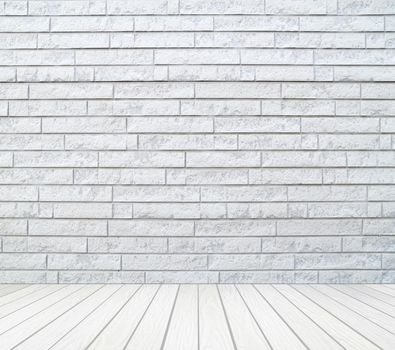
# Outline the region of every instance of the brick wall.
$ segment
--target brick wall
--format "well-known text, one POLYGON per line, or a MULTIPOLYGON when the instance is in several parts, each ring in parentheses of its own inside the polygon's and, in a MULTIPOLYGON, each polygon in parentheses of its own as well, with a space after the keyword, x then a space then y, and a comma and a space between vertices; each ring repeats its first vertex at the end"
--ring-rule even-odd
POLYGON ((37 282, 60 283, 83 282, 323 282, 395 282, 395 0, 124 0, 0 1, 0 282, 37 282))

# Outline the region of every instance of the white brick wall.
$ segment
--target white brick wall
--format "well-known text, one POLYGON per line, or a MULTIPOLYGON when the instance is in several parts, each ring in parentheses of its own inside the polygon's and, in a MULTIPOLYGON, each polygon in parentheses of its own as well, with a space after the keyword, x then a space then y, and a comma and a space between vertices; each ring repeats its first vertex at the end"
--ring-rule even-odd
POLYGON ((311 282, 316 283, 395 282, 395 0, 143 0, 0 0, 0 282, 74 283, 79 282, 311 282))

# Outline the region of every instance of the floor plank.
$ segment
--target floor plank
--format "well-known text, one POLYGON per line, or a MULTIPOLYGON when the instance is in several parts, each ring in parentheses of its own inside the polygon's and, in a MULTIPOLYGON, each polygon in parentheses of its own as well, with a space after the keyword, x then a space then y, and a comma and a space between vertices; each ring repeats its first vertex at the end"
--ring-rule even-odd
POLYGON ((237 288, 240 294, 268 340, 271 346, 275 350, 301 350, 308 349, 277 313, 273 307, 263 298, 261 296, 253 286, 249 285, 239 285, 237 288))
POLYGON ((95 338, 106 326, 134 294, 138 287, 134 285, 127 285, 121 286, 117 285, 113 294, 103 302, 87 317, 51 347, 52 350, 69 349, 77 350, 82 349, 86 349, 95 338))
POLYGON ((226 350, 235 349, 229 329, 226 320, 217 289, 215 285, 199 285, 199 328, 200 348, 206 350, 226 350))
POLYGON ((66 286, 53 287, 55 286, 46 286, 48 287, 32 292, 32 293, 14 301, 1 306, 0 309, 0 319, 8 315, 24 308, 35 303, 36 302, 48 296, 53 293, 55 293, 66 286))
MULTIPOLYGON (((14 293, 19 290, 27 287, 27 285, 8 285, 1 289, 0 292, 0 297, 3 297, 8 295, 14 293)), ((0 303, 2 300, 2 298, 0 298, 0 303)))
POLYGON ((159 288, 159 285, 146 285, 141 287, 114 318, 101 332, 93 341, 88 348, 91 350, 94 349, 98 350, 103 349, 124 349, 124 348, 137 326, 159 288))
POLYGON ((350 286, 331 286, 334 288, 356 299, 385 313, 390 316, 395 317, 395 306, 389 305, 391 304, 386 303, 381 300, 364 293, 360 289, 354 288, 350 286))
POLYGON ((198 327, 199 323, 198 316, 198 285, 181 285, 179 291, 174 309, 172 318, 170 322, 169 327, 164 346, 164 350, 172 350, 176 349, 181 350, 198 350, 199 346, 198 335, 198 327))
POLYGON ((393 285, 213 285, 46 285, 0 285, 0 334, 0 350, 142 350, 319 350, 332 349, 363 350, 395 350, 395 301, 393 285))
POLYGON ((384 349, 393 350, 393 344, 395 344, 395 339, 394 335, 360 315, 347 308, 342 304, 337 302, 326 295, 320 292, 312 286, 302 285, 304 286, 294 286, 296 289, 309 298, 316 301, 321 306, 325 309, 330 311, 333 315, 347 324, 360 334, 362 334, 376 345, 384 349))
POLYGON ((89 296, 97 287, 95 286, 86 286, 60 300, 56 303, 47 308, 20 324, 19 324, 1 335, 0 336, 0 343, 2 347, 2 350, 7 350, 13 348, 24 340, 38 331, 50 323, 54 320, 89 296))
POLYGON ((25 288, 21 289, 13 293, 7 295, 1 298, 0 305, 0 309, 5 306, 8 305, 13 302, 17 301, 17 302, 21 300, 22 298, 30 295, 38 291, 46 288, 46 286, 42 285, 32 285, 25 288))
POLYGON ((317 289, 334 300, 342 304, 346 307, 355 312, 368 319, 378 325, 392 333, 395 329, 395 319, 370 306, 351 297, 346 294, 339 291, 330 286, 316 286, 317 289))
POLYGON ((315 323, 278 292, 273 286, 267 285, 259 285, 256 287, 263 297, 272 305, 285 321, 303 341, 309 348, 316 348, 332 350, 337 349, 343 349, 341 345, 337 342, 315 323))
POLYGON ((17 347, 18 350, 41 349, 48 349, 77 325, 113 294, 116 290, 120 288, 119 286, 110 285, 99 288, 95 291, 79 304, 52 322, 46 327, 39 331, 34 336, 29 338, 17 347))
POLYGON ((0 334, 2 334, 9 329, 38 314, 52 305, 58 302, 69 295, 84 287, 82 285, 58 286, 49 286, 54 292, 46 296, 46 297, 10 314, 0 319, 0 334))
POLYGON ((310 318, 319 326, 340 343, 344 348, 348 349, 359 350, 363 349, 368 350, 379 350, 378 347, 358 333, 324 309, 290 286, 282 285, 280 286, 275 286, 276 289, 299 309, 310 318))
POLYGON ((159 290, 133 335, 126 347, 125 350, 147 350, 145 349, 158 350, 161 348, 166 331, 171 315, 173 309, 179 286, 175 285, 163 285, 159 290))
POLYGON ((255 320, 247 308, 238 292, 234 286, 225 285, 220 285, 218 288, 224 307, 234 339, 237 350, 238 349, 262 350, 266 349, 271 350, 270 346, 255 320))

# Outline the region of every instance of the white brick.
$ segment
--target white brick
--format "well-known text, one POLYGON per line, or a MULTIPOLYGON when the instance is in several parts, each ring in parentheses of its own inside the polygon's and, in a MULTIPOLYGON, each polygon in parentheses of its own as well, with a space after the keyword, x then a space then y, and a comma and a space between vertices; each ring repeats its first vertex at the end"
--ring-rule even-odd
POLYGON ((112 205, 109 203, 55 203, 54 206, 54 217, 57 218, 111 218, 112 216, 112 205))
POLYGON ((201 188, 201 200, 205 202, 262 202, 281 201, 285 201, 287 197, 287 192, 285 187, 277 186, 255 186, 251 187, 247 186, 208 186, 201 188))
POLYGON ((78 184, 147 184, 156 185, 165 183, 165 169, 75 169, 74 174, 74 181, 78 184))
POLYGON ((107 8, 108 14, 163 14, 167 13, 167 0, 146 0, 142 2, 135 0, 107 0, 107 8))
POLYGON ((193 84, 187 83, 119 83, 115 84, 114 95, 115 98, 142 98, 140 99, 149 98, 194 98, 194 89, 193 84))
POLYGON ((35 186, 24 186, 0 185, 0 201, 38 201, 38 188, 35 186))
POLYGON ((335 220, 325 219, 305 220, 287 220, 278 222, 278 235, 284 236, 293 235, 317 236, 336 235, 354 235, 361 234, 362 228, 362 221, 357 219, 349 219, 335 220))
POLYGON ((97 152, 78 152, 44 151, 39 152, 14 152, 14 163, 16 167, 96 167, 98 163, 98 157, 97 152))
POLYGON ((283 169, 253 169, 249 170, 249 183, 252 184, 322 184, 322 173, 320 169, 293 169, 285 168, 283 169))
POLYGON ((235 0, 224 2, 217 2, 210 0, 202 0, 198 2, 191 0, 180 0, 180 13, 193 14, 234 14, 247 13, 245 14, 265 13, 264 4, 261 0, 235 0))
POLYGON ((0 183, 3 184, 72 184, 72 170, 67 169, 0 169, 0 183))
POLYGON ((4 236, 8 236, 25 235, 27 234, 27 220, 19 219, 0 219, 0 230, 4 236))
POLYGON ((293 48, 365 48, 365 35, 362 33, 276 33, 276 47, 293 48))
POLYGON ((94 68, 95 72, 95 80, 98 81, 139 81, 162 80, 167 80, 167 67, 157 66, 100 66, 94 68))
POLYGON ((281 81, 285 80, 292 81, 299 81, 301 80, 310 81, 314 80, 314 71, 313 67, 309 66, 269 66, 255 66, 255 76, 256 80, 261 81, 267 80, 270 81, 281 81))
POLYGON ((88 251, 96 253, 165 253, 167 250, 167 240, 164 238, 142 238, 119 237, 115 238, 88 238, 88 251))
MULTIPOLYGON (((258 149, 267 150, 272 149, 287 150, 310 149, 314 149, 318 148, 318 137, 315 135, 307 135, 277 134, 259 135, 249 134, 247 135, 239 135, 239 149, 258 149)), ((279 132, 278 128, 275 132, 279 132)), ((273 118, 275 122, 277 120, 273 118)))
POLYGON ((163 48, 172 47, 194 47, 194 33, 137 33, 133 34, 127 33, 115 33, 111 35, 111 47, 116 48, 130 48, 134 47, 139 48, 155 48, 159 47, 163 48))
POLYGON ((274 47, 274 33, 245 33, 241 32, 237 33, 215 32, 211 32, 209 33, 196 33, 195 40, 195 46, 198 47, 274 47))
POLYGON ((47 98, 56 99, 81 99, 104 98, 111 98, 113 94, 113 89, 112 84, 100 83, 70 83, 66 84, 62 83, 43 83, 39 84, 30 84, 30 95, 29 95, 31 99, 42 99, 47 98))
POLYGON ((248 49, 241 51, 241 63, 244 64, 309 64, 313 63, 313 51, 309 50, 305 50, 274 49, 261 50, 255 49, 248 49))
POLYGON ((48 255, 48 269, 71 270, 120 270, 120 256, 115 255, 83 254, 54 254, 52 255, 48 255))
POLYGON ((236 80, 240 80, 240 66, 224 65, 226 66, 216 65, 178 65, 176 66, 169 66, 169 80, 184 80, 191 81, 195 80, 199 81, 214 80, 222 81, 223 80, 227 81, 236 80))
POLYGON ((374 150, 379 148, 379 137, 376 135, 349 135, 345 134, 343 135, 319 135, 319 143, 321 149, 331 149, 340 150, 345 149, 349 150, 358 149, 370 149, 374 150))
POLYGON ((381 200, 383 201, 388 200, 390 201, 395 199, 395 186, 389 186, 391 185, 383 186, 377 185, 379 186, 368 186, 368 199, 374 201, 381 200))
POLYGON ((341 14, 393 14, 393 11, 395 4, 394 0, 363 0, 356 3, 350 0, 340 0, 338 4, 339 12, 341 14))
POLYGON ((156 254, 158 255, 123 255, 122 260, 122 269, 125 270, 207 270, 207 257, 204 255, 162 255, 156 254))
POLYGON ((184 152, 164 152, 166 151, 158 152, 151 151, 137 152, 132 151, 126 152, 112 152, 100 152, 99 159, 99 165, 102 167, 150 167, 180 167, 184 166, 184 152))
MULTIPOLYGON (((126 131, 126 122, 125 118, 99 117, 80 118, 76 117, 71 118, 63 117, 58 117, 56 118, 43 118, 42 124, 43 132, 48 133, 80 133, 84 132, 89 133, 122 133, 126 131)), ((80 135, 80 140, 84 140, 83 139, 80 135)))
POLYGON ((28 237, 27 242, 28 252, 45 253, 70 253, 87 252, 87 247, 86 238, 82 237, 28 237))
POLYGON ((65 135, 65 149, 70 150, 116 150, 137 149, 137 135, 102 135, 104 134, 96 135, 65 135))
POLYGON ((11 34, 0 34, 0 48, 3 49, 23 49, 36 48, 37 46, 37 34, 25 33, 16 34, 18 33, 13 33, 11 34))
POLYGON ((183 202, 198 202, 200 198, 200 191, 198 187, 191 186, 187 187, 183 186, 171 186, 166 187, 162 186, 137 186, 132 187, 114 187, 113 192, 113 200, 116 202, 183 202))
POLYGON ((236 219, 249 218, 253 219, 262 218, 282 218, 287 217, 287 205, 284 203, 227 203, 227 214, 228 218, 238 218, 236 219))
POLYGON ((135 31, 153 31, 158 32, 162 31, 166 32, 179 31, 211 31, 213 28, 213 19, 208 16, 138 16, 134 18, 135 26, 135 31))
POLYGON ((0 262, 1 270, 16 270, 20 269, 22 270, 33 269, 40 270, 46 268, 46 254, 31 254, 9 253, 4 253, 0 255, 0 262))
POLYGON ((262 252, 275 253, 308 252, 340 252, 342 247, 341 242, 341 238, 333 237, 278 237, 274 238, 262 238, 262 252))
POLYGON ((239 64, 239 54, 237 50, 227 49, 188 49, 190 50, 182 49, 159 49, 155 51, 155 64, 167 64, 171 65, 178 64, 239 64))
POLYGON ((63 150, 64 148, 63 137, 59 135, 3 135, 0 140, 0 150, 12 150, 16 149, 21 150, 63 150))
MULTIPOLYGON (((180 219, 197 219, 201 217, 201 212, 199 203, 134 203, 133 206, 133 218, 173 219, 171 218, 180 219)), ((121 204, 114 204, 114 217, 126 218, 131 216, 129 212, 125 212, 125 205, 121 204)))
POLYGON ((36 82, 59 81, 72 81, 74 78, 74 67, 58 67, 53 66, 49 67, 17 67, 17 80, 21 82, 36 82))
POLYGON ((342 152, 333 152, 311 151, 265 151, 261 152, 262 158, 262 166, 265 167, 318 167, 346 166, 346 153, 342 152))
POLYGON ((248 184, 248 170, 230 169, 223 170, 211 169, 188 169, 184 170, 183 169, 179 170, 167 170, 167 183, 172 184, 240 184, 248 184))
MULTIPOLYGON (((327 118, 321 117, 315 118, 303 118, 301 127, 303 132, 331 133, 344 133, 348 132, 352 133, 363 132, 369 133, 372 132, 378 132, 380 123, 378 118, 369 118, 347 117, 337 117, 335 118, 331 117, 327 118)), ((351 137, 354 135, 346 135, 351 137)), ((328 135, 329 138, 332 135, 328 135)))
POLYGON ((350 252, 383 252, 387 251, 392 252, 395 244, 395 237, 343 237, 343 251, 350 252))
POLYGON ((293 255, 283 254, 274 255, 268 254, 251 255, 241 254, 237 255, 233 254, 229 254, 225 255, 210 255, 208 264, 210 270, 267 270, 290 269, 294 268, 294 259, 293 255))
POLYGON ((299 29, 298 22, 298 18, 291 16, 216 16, 214 23, 214 29, 217 31, 295 31, 299 29))
POLYGON ((3 17, 0 26, 0 31, 3 32, 44 32, 49 30, 49 18, 31 17, 3 17))
POLYGON ((184 115, 260 115, 260 105, 259 101, 253 100, 249 101, 241 100, 195 100, 193 101, 181 101, 181 114, 184 115))
POLYGON ((393 50, 376 50, 372 49, 366 50, 360 50, 356 49, 344 50, 338 49, 340 50, 316 50, 315 55, 315 63, 323 65, 393 65, 395 61, 395 56, 393 50))
POLYGON ((356 268, 373 269, 381 267, 381 258, 379 254, 368 254, 359 253, 355 254, 323 254, 295 255, 295 267, 299 269, 339 269, 356 268))
POLYGON ((348 31, 352 32, 354 31, 358 32, 371 31, 382 31, 384 28, 384 18, 379 16, 362 16, 358 17, 354 16, 304 16, 300 18, 300 31, 320 31, 337 32, 348 31))
POLYGON ((169 238, 169 252, 172 253, 251 253, 260 251, 260 238, 248 238, 243 238, 169 238))
POLYGON ((324 0, 326 1, 318 0, 266 0, 265 6, 265 13, 272 14, 300 14, 304 15, 309 14, 323 14, 336 13, 336 0, 324 0))
POLYGON ((288 186, 288 200, 297 202, 302 201, 347 201, 362 201, 367 199, 366 194, 366 186, 288 186))
POLYGON ((186 159, 186 166, 189 167, 253 167, 260 166, 260 154, 257 152, 251 152, 243 151, 234 152, 228 151, 226 152, 217 151, 213 152, 187 152, 186 159))
POLYGON ((153 51, 151 50, 138 49, 122 50, 115 49, 107 50, 101 49, 103 50, 80 50, 76 52, 76 64, 81 65, 102 65, 125 64, 153 64, 153 51))
POLYGON ((195 232, 196 236, 230 236, 234 237, 241 236, 270 236, 275 235, 276 226, 274 221, 266 220, 241 220, 223 221, 225 220, 205 221, 202 220, 196 223, 195 232))
POLYGON ((107 223, 103 220, 57 220, 44 219, 40 220, 29 220, 29 235, 46 236, 103 236, 107 234, 107 223))
POLYGON ((105 48, 109 47, 109 35, 104 33, 66 33, 68 34, 60 33, 53 33, 49 34, 38 34, 38 48, 50 48, 52 49, 57 48, 105 48))
POLYGON ((160 236, 193 236, 194 228, 193 222, 185 221, 172 221, 168 220, 164 221, 156 220, 152 221, 138 220, 133 221, 127 220, 109 221, 109 236, 160 236))
POLYGON ((144 272, 113 271, 59 271, 59 283, 124 283, 144 283, 144 272))
POLYGON ((112 195, 111 187, 97 186, 74 186, 44 186, 40 187, 40 201, 60 202, 64 201, 69 202, 73 202, 86 201, 93 202, 97 201, 100 202, 111 201, 112 195))
POLYGON ((146 282, 149 283, 219 283, 219 273, 212 271, 207 272, 205 271, 146 271, 146 282))
POLYGON ((196 90, 195 97, 198 98, 271 98, 280 97, 280 84, 274 83, 247 83, 243 82, 237 83, 230 83, 227 82, 223 83, 197 83, 195 88, 196 90))

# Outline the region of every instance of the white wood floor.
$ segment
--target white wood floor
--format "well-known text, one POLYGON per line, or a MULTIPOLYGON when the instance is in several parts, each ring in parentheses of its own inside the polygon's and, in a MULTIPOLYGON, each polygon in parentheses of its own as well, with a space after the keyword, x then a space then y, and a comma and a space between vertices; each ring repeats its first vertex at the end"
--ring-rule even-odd
POLYGON ((24 349, 28 350, 63 349, 71 350, 90 349, 176 350, 180 349, 191 350, 200 349, 209 350, 232 349, 255 350, 274 349, 285 350, 314 349, 324 350, 347 349, 363 350, 374 349, 395 350, 395 285, 145 285, 0 285, 0 349, 24 349))

